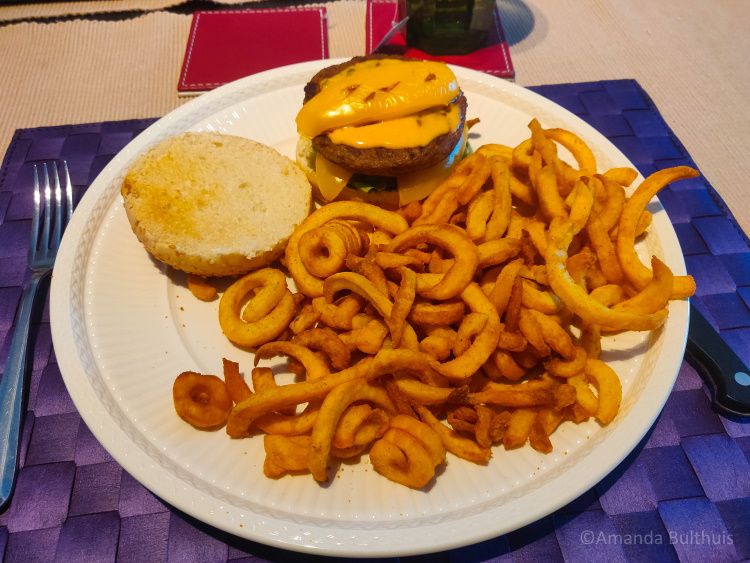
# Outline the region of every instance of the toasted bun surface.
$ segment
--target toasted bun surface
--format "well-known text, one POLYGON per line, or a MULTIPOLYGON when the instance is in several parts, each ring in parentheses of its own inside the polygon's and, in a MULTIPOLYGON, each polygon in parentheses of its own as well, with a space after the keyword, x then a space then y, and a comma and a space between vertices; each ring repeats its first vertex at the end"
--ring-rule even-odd
POLYGON ((289 236, 310 212, 311 188, 305 176, 293 162, 269 147, 244 138, 213 133, 186 133, 162 141, 136 160, 126 176, 121 190, 127 215, 136 236, 155 258, 183 271, 204 276, 238 275, 267 265, 280 255, 289 236))

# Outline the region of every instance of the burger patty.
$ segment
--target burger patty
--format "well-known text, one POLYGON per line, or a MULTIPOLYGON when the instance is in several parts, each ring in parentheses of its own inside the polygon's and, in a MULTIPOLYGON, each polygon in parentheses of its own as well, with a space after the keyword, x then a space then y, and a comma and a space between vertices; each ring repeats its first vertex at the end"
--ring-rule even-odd
MULTIPOLYGON (((369 175, 392 176, 426 168, 438 163, 447 157, 460 139, 463 133, 467 104, 465 96, 461 92, 454 103, 459 105, 460 115, 460 124, 455 131, 438 136, 425 146, 396 149, 380 147, 366 148, 359 148, 333 143, 326 134, 316 136, 313 140, 313 145, 324 157, 333 162, 356 172, 369 175)), ((322 81, 343 71, 350 66, 368 60, 384 58, 399 58, 405 60, 409 59, 385 55, 373 55, 364 57, 355 57, 349 61, 323 69, 317 73, 305 87, 305 103, 320 91, 322 81)))

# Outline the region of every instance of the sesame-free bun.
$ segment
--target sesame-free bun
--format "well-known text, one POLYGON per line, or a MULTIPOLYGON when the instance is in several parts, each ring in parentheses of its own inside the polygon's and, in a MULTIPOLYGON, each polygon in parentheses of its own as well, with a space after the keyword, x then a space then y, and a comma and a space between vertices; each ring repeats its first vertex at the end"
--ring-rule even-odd
POLYGON ((280 255, 288 238, 309 213, 311 204, 311 187, 305 176, 295 163, 271 148, 246 138, 214 133, 185 133, 162 141, 137 159, 127 173, 121 190, 127 215, 134 232, 149 253, 159 260, 186 272, 204 276, 221 276, 242 274, 267 265, 280 255))

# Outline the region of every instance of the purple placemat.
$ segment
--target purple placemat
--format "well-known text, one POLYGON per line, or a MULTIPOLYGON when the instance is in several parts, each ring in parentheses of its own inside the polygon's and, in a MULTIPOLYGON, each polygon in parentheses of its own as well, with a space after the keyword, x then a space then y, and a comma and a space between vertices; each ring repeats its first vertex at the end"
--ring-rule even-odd
MULTIPOLYGON (((630 456, 598 485, 559 511, 519 530, 470 547, 406 560, 453 561, 501 560, 722 561, 750 559, 750 422, 732 421, 713 412, 699 375, 683 362, 676 386, 655 426, 630 456)), ((22 442, 21 467, 15 497, 0 518, 0 555, 6 561, 210 561, 309 560, 313 557, 274 549, 220 532, 168 506, 133 479, 106 452, 83 423, 65 390, 52 348, 47 307, 33 329, 33 368, 22 442)), ((31 210, 29 189, 32 163, 45 159, 66 158, 78 192, 84 190, 114 154, 154 120, 136 120, 94 124, 18 130, 0 170, 0 367, 5 365, 14 317, 24 279, 31 210)), ((750 362, 750 245, 719 197, 703 177, 666 188, 660 196, 681 241, 689 270, 699 282, 696 302, 744 360, 750 362)), ((632 80, 534 87, 533 89, 579 115, 607 136, 645 173, 674 164, 694 164, 644 91, 632 80)))

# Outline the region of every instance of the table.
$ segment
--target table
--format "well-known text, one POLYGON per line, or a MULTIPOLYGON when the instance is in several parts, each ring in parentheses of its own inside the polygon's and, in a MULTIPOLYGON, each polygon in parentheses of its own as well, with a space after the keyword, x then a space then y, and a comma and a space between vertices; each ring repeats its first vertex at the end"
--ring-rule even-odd
MULTIPOLYGON (((750 230, 750 218, 744 186, 750 167, 740 151, 750 142, 748 112, 743 109, 750 76, 745 60, 750 41, 744 33, 750 20, 750 9, 740 3, 689 1, 606 3, 590 1, 527 2, 503 0, 499 3, 520 85, 531 85, 633 77, 641 84, 746 232, 750 230)), ((78 2, 0 7, 0 52, 14 54, 0 59, 4 85, 0 92, 0 150, 5 153, 14 130, 26 127, 160 116, 186 101, 175 90, 191 16, 157 9, 182 3, 177 1, 133 2, 78 2), (127 19, 69 18, 58 21, 44 18, 112 10, 127 19)), ((557 539, 591 530, 623 536, 610 522, 601 519, 602 505, 611 510, 618 492, 640 482, 656 500, 669 499, 673 479, 689 480, 691 486, 706 488, 704 481, 716 467, 696 448, 710 448, 728 468, 743 467, 742 451, 747 457, 748 425, 728 422, 706 412, 699 378, 686 367, 678 380, 677 398, 669 401, 665 418, 653 431, 644 447, 650 450, 644 459, 627 464, 557 518, 557 539), (644 475, 666 462, 676 463, 677 475, 658 475, 658 484, 645 487, 644 475), (728 453, 713 433, 739 438, 744 447, 728 453), (683 437, 692 445, 695 458, 677 445, 683 437), (683 411, 703 417, 700 429, 683 411), (606 502, 600 501, 601 492, 609 492, 606 502)), ((152 526, 180 542, 170 544, 163 554, 175 558, 240 558, 249 553, 272 560, 282 557, 278 551, 248 544, 208 529, 183 514, 170 517, 158 500, 143 494, 82 428, 82 448, 103 473, 80 474, 70 478, 99 481, 104 488, 118 480, 121 495, 118 510, 140 510, 152 526)), ((344 0, 327 3, 331 57, 360 54, 364 45, 364 2, 344 0)), ((507 553, 510 558, 541 557, 539 540, 556 537, 550 520, 544 520, 528 531, 462 551, 461 557, 487 559, 507 553)), ((10 561, 26 543, 42 555, 47 544, 57 549, 58 555, 77 555, 60 547, 60 536, 40 530, 8 540, 7 515, 0 515, 0 543, 10 561)), ((734 522, 734 554, 748 554, 747 538, 750 506, 740 475, 733 491, 740 500, 720 510, 725 525, 734 522)), ((568 541, 569 550, 550 553, 569 559, 598 555, 615 558, 625 552, 611 545, 594 552, 568 541)), ((688 515, 706 516, 709 506, 703 501, 671 504, 673 523, 688 515)), ((687 558, 708 553, 694 546, 662 553, 666 556, 687 558)), ((613 521, 623 523, 640 500, 620 498, 620 518, 613 521)), ((113 556, 105 539, 90 546, 90 553, 105 559, 113 556)), ((38 374, 46 383, 61 384, 52 371, 38 374)), ((663 530, 655 519, 651 528, 644 525, 643 532, 663 530)), ((104 519, 101 524, 113 534, 115 522, 104 519)), ((61 405, 59 414, 68 414, 69 405, 61 405)), ((717 549, 714 558, 731 553, 717 549)), ((629 558, 639 550, 628 549, 629 558)))
MULTIPOLYGON (((750 231, 750 214, 744 182, 750 175, 750 160, 742 156, 750 140, 745 96, 750 87, 750 73, 744 56, 750 51, 750 38, 745 32, 750 22, 750 8, 744 2, 687 0, 612 2, 561 0, 554 2, 498 0, 517 73, 515 81, 524 86, 618 78, 635 78, 648 91, 663 114, 737 218, 744 231, 750 231)), ((175 88, 190 23, 190 15, 148 9, 183 3, 176 0, 127 0, 123 1, 57 3, 0 7, 0 51, 14 55, 0 60, 4 85, 0 92, 0 151, 4 152, 15 128, 163 115, 184 102, 175 88), (95 11, 117 10, 129 17, 123 20, 67 19, 54 24, 25 21, 23 17, 95 11)), ((329 11, 330 57, 359 55, 364 47, 364 1, 341 0, 325 4, 329 11)), ((222 4, 238 4, 230 0, 222 0, 222 4)))

